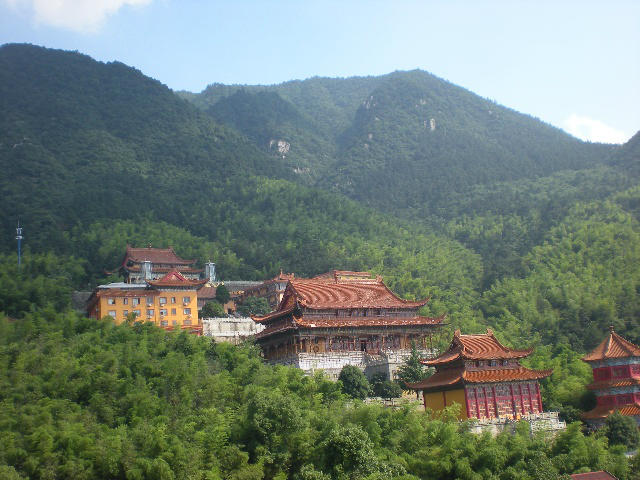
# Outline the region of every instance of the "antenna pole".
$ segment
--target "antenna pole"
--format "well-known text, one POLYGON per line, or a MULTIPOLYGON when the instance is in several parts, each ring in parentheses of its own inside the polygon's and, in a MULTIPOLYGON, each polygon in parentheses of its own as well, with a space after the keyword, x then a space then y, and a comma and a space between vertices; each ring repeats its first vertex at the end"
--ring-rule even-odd
POLYGON ((20 267, 21 263, 21 242, 23 238, 22 231, 23 230, 20 226, 19 219, 18 221, 18 225, 16 231, 17 235, 16 236, 18 251, 18 267, 20 267))

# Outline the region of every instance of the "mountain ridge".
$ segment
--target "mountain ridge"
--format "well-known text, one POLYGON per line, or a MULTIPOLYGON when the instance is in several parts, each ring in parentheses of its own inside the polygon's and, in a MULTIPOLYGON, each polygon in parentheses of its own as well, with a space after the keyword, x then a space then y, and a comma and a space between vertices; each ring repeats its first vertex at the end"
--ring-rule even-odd
POLYGON ((427 202, 438 206, 438 195, 421 185, 426 183, 457 192, 478 184, 545 176, 557 171, 583 169, 603 164, 615 148, 609 145, 583 142, 544 122, 482 98, 469 91, 421 70, 395 72, 377 77, 355 77, 339 79, 320 77, 268 86, 232 85, 212 84, 200 93, 189 97, 192 102, 223 123, 231 117, 230 124, 255 141, 258 147, 269 153, 265 138, 286 142, 289 146, 285 163, 299 174, 303 183, 339 192, 379 209, 395 212, 427 202), (268 92, 280 96, 279 102, 300 118, 308 120, 305 125, 291 125, 273 118, 256 127, 247 117, 269 118, 269 108, 258 97, 268 92), (242 100, 236 98, 241 90, 242 100), (347 92, 339 92, 341 85, 347 92))

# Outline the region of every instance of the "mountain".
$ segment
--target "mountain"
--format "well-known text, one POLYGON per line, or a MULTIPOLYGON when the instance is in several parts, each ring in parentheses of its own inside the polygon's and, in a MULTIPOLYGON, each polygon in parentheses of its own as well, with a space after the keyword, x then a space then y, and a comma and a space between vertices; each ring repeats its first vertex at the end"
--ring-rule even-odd
POLYGON ((393 72, 385 76, 341 79, 314 78, 271 86, 232 86, 213 84, 198 95, 183 95, 218 121, 232 126, 245 134, 262 150, 280 158, 305 183, 345 194, 359 201, 393 213, 420 210, 424 214, 436 210, 443 216, 447 195, 463 193, 476 186, 508 181, 539 178, 564 170, 580 170, 604 163, 615 147, 583 142, 554 127, 483 98, 423 71, 393 72))
MULTIPOLYGON (((99 63, 84 55, 26 45, 0 46, 0 190, 3 200, 0 221, 4 232, 13 232, 18 217, 25 229, 24 246, 34 265, 50 265, 40 277, 48 279, 59 264, 74 287, 92 288, 116 265, 127 243, 172 246, 184 257, 215 260, 223 278, 260 279, 284 269, 305 277, 334 268, 365 270, 383 274, 391 288, 407 298, 431 296, 427 314, 449 313, 450 325, 477 332, 490 325, 519 344, 536 335, 545 343, 557 337, 580 349, 592 345, 601 326, 610 321, 634 339, 638 335, 629 323, 637 309, 632 293, 640 290, 640 274, 633 259, 621 277, 604 274, 619 267, 606 252, 633 252, 640 215, 637 172, 637 136, 622 147, 583 143, 531 118, 496 105, 423 72, 399 72, 385 76, 348 79, 314 79, 271 87, 214 86, 193 99, 205 112, 139 71, 119 63, 99 63), (577 255, 596 233, 591 257, 577 255), (589 263, 588 268, 570 270, 571 259, 589 263), (437 115, 419 121, 431 106, 440 106, 437 115), (360 148, 363 134, 370 149, 360 148), (49 260, 52 251, 65 258, 49 260)), ((14 304, 27 305, 55 287, 25 289, 8 274, 0 282, 8 311, 19 313, 14 304)), ((0 242, 2 264, 11 264, 16 240, 5 234, 0 242)))
MULTIPOLYGON (((0 46, 0 166, 3 172, 0 183, 3 206, 0 223, 4 232, 12 232, 18 219, 24 227, 25 246, 32 251, 79 255, 87 264, 85 282, 97 281, 119 260, 126 243, 170 245, 197 255, 200 260, 215 259, 224 278, 263 278, 282 269, 310 276, 332 268, 368 269, 389 274, 389 280, 404 294, 424 293, 436 275, 471 292, 480 279, 480 258, 453 240, 432 234, 425 227, 389 217, 333 193, 304 187, 288 180, 294 176, 278 156, 267 155, 234 129, 221 125, 156 81, 121 63, 101 63, 81 54, 25 45, 0 46), (401 279, 410 267, 421 280, 401 279), (448 261, 454 255, 459 261, 448 261)), ((0 246, 5 253, 16 248, 13 236, 4 236, 0 246)), ((283 107, 281 119, 292 113, 283 107)))
POLYGON ((278 162, 266 156, 236 132, 216 123, 176 96, 165 86, 118 62, 104 64, 78 53, 53 50, 27 45, 4 45, 0 50, 0 163, 3 171, 0 188, 3 199, 2 231, 11 231, 18 218, 29 227, 31 244, 49 241, 77 221, 87 222, 97 218, 126 218, 146 211, 181 210, 184 204, 174 201, 194 189, 199 181, 220 185, 233 176, 262 175, 286 178, 287 173, 278 162))

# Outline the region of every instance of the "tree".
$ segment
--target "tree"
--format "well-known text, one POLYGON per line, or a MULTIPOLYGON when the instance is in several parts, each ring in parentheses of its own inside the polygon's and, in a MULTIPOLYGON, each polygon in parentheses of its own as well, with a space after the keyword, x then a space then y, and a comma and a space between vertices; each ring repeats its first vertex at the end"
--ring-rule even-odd
POLYGON ((242 303, 237 306, 237 312, 241 314, 246 316, 253 315, 264 315, 270 312, 271 310, 268 303, 266 299, 261 297, 247 297, 242 303))
POLYGON ((199 314, 199 318, 206 318, 225 317, 226 315, 223 305, 222 305, 216 301, 212 301, 206 303, 201 310, 199 314))
POLYGON ((338 378, 342 383, 342 392, 354 398, 365 399, 369 393, 370 387, 368 380, 362 371, 358 368, 352 365, 346 365, 341 371, 338 378))
POLYGON ((399 398, 402 394, 402 389, 397 383, 390 381, 385 373, 375 373, 370 380, 371 388, 374 396, 385 398, 399 398))
POLYGON ((414 342, 412 342, 411 353, 409 357, 404 364, 399 367, 397 371, 397 375, 399 383, 402 389, 407 390, 410 388, 406 385, 409 383, 414 383, 429 377, 432 374, 421 364, 421 357, 414 342))
POLYGON ((220 303, 222 305, 226 304, 230 299, 231 298, 230 294, 228 290, 224 284, 220 284, 216 289, 216 301, 220 303))
POLYGON ((632 449, 640 445, 640 434, 635 420, 631 417, 625 416, 616 411, 606 419, 605 425, 606 429, 605 433, 611 445, 620 444, 632 449))

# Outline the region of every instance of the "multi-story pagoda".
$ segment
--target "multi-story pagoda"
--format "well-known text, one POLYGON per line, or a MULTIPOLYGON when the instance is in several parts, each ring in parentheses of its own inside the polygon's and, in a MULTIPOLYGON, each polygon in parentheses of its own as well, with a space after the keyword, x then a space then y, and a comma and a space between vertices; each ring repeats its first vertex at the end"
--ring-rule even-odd
POLYGON ((633 417, 640 426, 640 348, 614 332, 614 328, 610 326, 610 334, 595 349, 582 359, 592 367, 594 380, 587 388, 594 391, 597 403, 596 407, 582 416, 593 428, 601 425, 608 416, 617 410, 620 414, 633 417))
POLYGON ((171 247, 165 249, 161 248, 153 248, 150 246, 143 248, 135 248, 127 245, 125 255, 118 271, 124 278, 126 283, 141 284, 148 280, 156 280, 162 277, 171 271, 176 270, 187 279, 194 280, 198 280, 204 277, 211 282, 215 281, 215 264, 211 262, 205 263, 205 269, 200 269, 196 268, 196 260, 186 260, 179 257, 171 247))
POLYGON ((542 412, 542 404, 538 380, 551 375, 552 370, 531 370, 520 365, 519 360, 532 354, 532 349, 524 350, 515 350, 504 346, 497 340, 492 331, 488 329, 487 334, 471 335, 463 335, 457 330, 449 347, 446 351, 434 359, 423 361, 426 366, 435 367, 436 372, 427 379, 410 385, 413 390, 422 390, 425 407, 437 411, 457 402, 462 408, 459 418, 513 418, 542 412))
POLYGON ((412 301, 400 299, 388 289, 380 277, 372 278, 368 272, 349 272, 336 270, 311 279, 289 279, 282 299, 277 310, 265 316, 252 318, 266 327, 255 337, 262 348, 265 359, 273 363, 294 365, 308 372, 321 368, 332 377, 336 377, 344 365, 355 365, 370 373, 381 371, 393 378, 397 367, 410 354, 412 342, 427 356, 431 353, 431 335, 442 323, 443 317, 433 318, 418 315, 418 309, 426 304, 428 300, 412 301))

